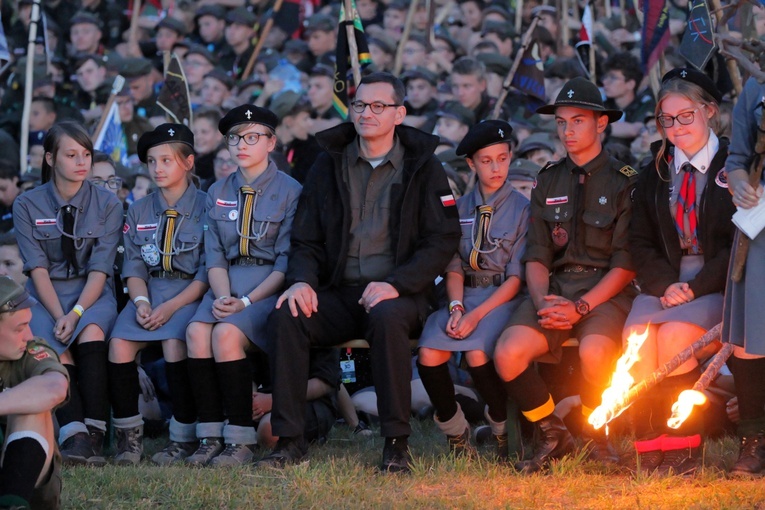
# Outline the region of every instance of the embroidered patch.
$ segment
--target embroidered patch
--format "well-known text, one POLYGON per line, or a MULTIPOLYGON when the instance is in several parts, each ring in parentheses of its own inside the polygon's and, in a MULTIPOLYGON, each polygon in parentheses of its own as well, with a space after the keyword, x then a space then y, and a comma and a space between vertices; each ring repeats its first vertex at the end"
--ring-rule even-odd
POLYGON ((35 226, 49 226, 56 225, 56 220, 55 218, 52 218, 48 219, 36 219, 35 222, 35 226))
POLYGON ((146 244, 141 247, 141 256, 144 261, 149 267, 153 267, 158 265, 160 261, 160 256, 158 248, 155 244, 146 244))
POLYGON ((34 356, 34 359, 40 361, 44 359, 48 358, 51 356, 46 352, 41 352, 34 356))
POLYGON ((715 182, 719 187, 726 188, 726 189, 729 187, 727 179, 727 172, 725 168, 722 168, 717 174, 715 178, 715 182))
POLYGON ((547 198, 546 200, 546 204, 549 205, 561 204, 568 203, 568 196, 560 196, 562 197, 557 197, 547 198))
POLYGON ((460 225, 472 225, 474 221, 474 219, 472 218, 460 218, 460 225))
POLYGON ((137 231, 145 231, 156 230, 156 229, 158 225, 157 223, 152 223, 154 224, 137 224, 136 227, 137 231))
POLYGON ((237 207, 238 205, 237 201, 228 201, 220 199, 216 199, 216 205, 223 207, 237 207))
POLYGON ((127 233, 130 229, 130 228, 129 224, 125 223, 123 226, 123 234, 127 233))
POLYGON ((37 354, 41 352, 45 352, 43 347, 38 345, 35 345, 33 346, 28 347, 27 352, 32 355, 37 354))
POLYGON ((441 200, 443 206, 446 207, 455 206, 456 204, 455 197, 451 194, 447 194, 449 195, 444 195, 440 196, 440 200, 441 200))
POLYGON ((635 169, 628 165, 625 165, 618 171, 627 177, 632 177, 638 175, 638 173, 635 169))

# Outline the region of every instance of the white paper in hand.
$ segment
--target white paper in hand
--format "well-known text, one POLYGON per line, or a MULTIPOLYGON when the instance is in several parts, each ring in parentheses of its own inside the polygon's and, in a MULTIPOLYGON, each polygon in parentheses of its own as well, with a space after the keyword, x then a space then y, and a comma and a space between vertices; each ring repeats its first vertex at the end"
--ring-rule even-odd
POLYGON ((765 227, 765 202, 761 198, 756 206, 749 209, 737 208, 737 212, 732 217, 733 222, 749 239, 754 239, 765 227))

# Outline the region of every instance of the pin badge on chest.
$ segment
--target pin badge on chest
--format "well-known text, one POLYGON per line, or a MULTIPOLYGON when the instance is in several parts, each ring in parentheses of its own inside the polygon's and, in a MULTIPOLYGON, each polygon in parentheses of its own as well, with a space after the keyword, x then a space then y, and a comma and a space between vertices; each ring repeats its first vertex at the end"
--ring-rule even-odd
POLYGON ((559 247, 565 246, 568 242, 568 232, 563 228, 559 225, 556 225, 552 231, 552 240, 555 245, 559 247))
POLYGON ((236 220, 238 217, 238 212, 237 210, 233 210, 229 212, 229 216, 228 214, 230 220, 236 220))
POLYGON ((601 196, 599 199, 599 204, 602 205, 606 205, 607 203, 607 198, 605 196, 601 196))
POLYGON ((142 258, 147 265, 147 266, 152 267, 158 265, 160 261, 160 256, 159 251, 156 245, 152 243, 153 244, 146 244, 141 246, 141 254, 142 258))

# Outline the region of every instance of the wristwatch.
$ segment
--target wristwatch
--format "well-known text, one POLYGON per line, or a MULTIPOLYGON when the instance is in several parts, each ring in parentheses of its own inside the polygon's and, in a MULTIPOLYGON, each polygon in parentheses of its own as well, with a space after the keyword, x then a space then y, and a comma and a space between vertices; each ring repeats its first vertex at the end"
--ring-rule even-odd
POLYGON ((574 304, 576 310, 578 314, 582 316, 586 316, 590 311, 590 304, 583 299, 578 299, 574 304))

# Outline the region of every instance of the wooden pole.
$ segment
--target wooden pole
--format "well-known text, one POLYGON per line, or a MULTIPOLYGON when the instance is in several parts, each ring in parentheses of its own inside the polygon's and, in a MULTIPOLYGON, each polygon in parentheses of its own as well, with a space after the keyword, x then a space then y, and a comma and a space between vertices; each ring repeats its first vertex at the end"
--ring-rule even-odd
POLYGON ((612 15, 612 9, 611 0, 604 0, 605 14, 606 19, 610 19, 612 15))
POLYGON ((274 5, 272 14, 267 21, 262 30, 258 38, 258 41, 249 59, 241 77, 242 81, 246 80, 252 72, 256 61, 262 49, 266 39, 274 23, 274 18, 282 6, 283 0, 277 0, 274 5))
POLYGON ((626 13, 626 0, 619 0, 620 10, 621 25, 623 28, 627 28, 626 13))
POLYGON ((120 75, 117 75, 114 80, 110 95, 105 106, 104 111, 94 132, 91 138, 94 142, 98 139, 100 134, 104 127, 106 120, 117 95, 122 89, 125 83, 124 77, 120 75))
POLYGON ((129 52, 130 51, 137 46, 137 38, 138 22, 140 15, 141 6, 142 0, 133 0, 133 6, 129 30, 128 45, 129 52))
POLYGON ((491 117, 493 119, 497 119, 501 110, 503 104, 508 94, 515 74, 519 66, 524 54, 530 43, 533 32, 539 21, 539 17, 535 16, 526 32, 523 35, 521 48, 517 52, 511 68, 503 83, 503 89, 494 107, 491 117))
POLYGON ((523 0, 515 0, 515 27, 516 33, 520 33, 522 26, 523 4, 523 0))
MULTIPOLYGON (((738 67, 735 60, 728 58, 730 59, 726 59, 726 63, 734 88, 736 96, 737 97, 741 94, 742 88, 742 78, 738 67)), ((720 0, 708 0, 713 10, 718 25, 716 30, 721 34, 729 34, 728 26, 724 23, 720 23, 723 17, 720 0)))
MULTIPOLYGON (((411 0, 409 11, 408 11, 405 25, 401 39, 399 42, 394 62, 393 75, 399 75, 402 67, 402 58, 405 45, 410 35, 419 0, 411 0)), ((346 0, 347 3, 350 0, 346 0)))
POLYGON ((30 19, 25 78, 24 100, 21 126, 20 153, 20 174, 26 173, 28 169, 27 160, 29 128, 29 123, 34 76, 33 75, 35 59, 35 42, 37 35, 37 31, 41 16, 41 11, 40 0, 34 0, 30 19))
MULTIPOLYGON (((353 75, 355 83, 355 86, 358 86, 361 80, 361 75, 358 51, 358 47, 355 35, 355 25, 354 27, 355 16, 353 10, 353 5, 351 0, 344 0, 344 4, 346 27, 346 31, 353 75)), ((349 96, 349 102, 351 99, 349 96)))

